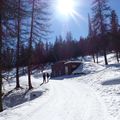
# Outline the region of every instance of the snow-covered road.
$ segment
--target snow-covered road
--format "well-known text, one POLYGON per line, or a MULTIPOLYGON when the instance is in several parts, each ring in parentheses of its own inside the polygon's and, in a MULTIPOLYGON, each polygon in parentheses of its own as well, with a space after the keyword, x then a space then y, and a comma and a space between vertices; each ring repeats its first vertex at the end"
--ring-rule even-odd
POLYGON ((18 108, 14 108, 9 112, 7 112, 7 118, 1 117, 0 120, 39 120, 37 119, 44 120, 110 120, 110 117, 107 117, 110 115, 108 115, 105 107, 104 104, 101 99, 91 88, 84 84, 75 80, 75 78, 72 78, 72 81, 71 79, 57 80, 51 80, 48 84, 47 86, 49 89, 47 93, 41 97, 38 98, 29 103, 25 103, 22 105, 18 106, 18 108))
POLYGON ((51 82, 52 86, 51 93, 52 91, 51 99, 47 99, 49 100, 37 111, 30 117, 26 118, 29 120, 33 120, 39 118, 43 119, 44 120, 106 120, 106 116, 108 117, 106 114, 105 108, 96 94, 89 88, 85 85, 78 83, 74 81, 65 80, 63 81, 53 81, 51 82))
MULTIPOLYGON (((94 63, 90 61, 85 61, 83 65, 83 69, 79 68, 74 72, 81 73, 85 73, 82 75, 74 76, 62 76, 61 78, 57 78, 53 80, 50 80, 50 82, 41 86, 39 85, 43 82, 42 81, 41 73, 37 72, 36 74, 32 76, 32 83, 34 87, 34 89, 23 96, 23 98, 20 98, 22 93, 23 95, 26 90, 27 90, 27 76, 23 76, 20 78, 21 86, 25 89, 21 90, 15 91, 10 95, 6 101, 7 104, 4 104, 7 109, 0 113, 0 120, 55 120, 120 120, 120 64, 116 64, 116 60, 113 53, 108 56, 109 64, 111 65, 105 66, 104 65, 104 58, 100 57, 99 60, 99 64, 94 63), (37 98, 31 101, 31 93, 39 98, 37 98), (7 108, 11 103, 14 107, 12 108, 7 108), (12 99, 12 95, 13 97, 15 99, 12 99), (15 97, 18 96, 19 98, 15 97), (43 96, 38 96, 41 95, 43 96), (29 102, 24 102, 27 101, 29 102)), ((5 80, 4 87, 4 92, 6 93, 9 91, 14 89, 15 85, 15 80, 12 80, 9 85, 5 80)))
POLYGON ((41 117, 41 119, 44 118, 44 120, 51 120, 49 119, 56 120, 107 120, 108 116, 106 109, 102 101, 101 100, 92 89, 87 86, 86 85, 79 82, 79 83, 74 80, 64 80, 62 81, 53 81, 51 82, 52 86, 51 88, 52 96, 43 108, 41 108, 39 112, 35 113, 31 118, 31 120, 33 120, 36 116, 36 118, 41 117))

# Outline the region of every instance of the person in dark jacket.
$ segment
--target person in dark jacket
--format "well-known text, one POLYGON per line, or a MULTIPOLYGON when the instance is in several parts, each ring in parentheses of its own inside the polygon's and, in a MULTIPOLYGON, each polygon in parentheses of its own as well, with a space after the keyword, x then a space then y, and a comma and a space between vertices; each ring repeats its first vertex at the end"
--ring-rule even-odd
POLYGON ((50 77, 49 73, 46 73, 47 81, 48 83, 49 81, 49 77, 50 77))
POLYGON ((43 73, 43 83, 47 82, 46 81, 46 75, 47 74, 43 73))

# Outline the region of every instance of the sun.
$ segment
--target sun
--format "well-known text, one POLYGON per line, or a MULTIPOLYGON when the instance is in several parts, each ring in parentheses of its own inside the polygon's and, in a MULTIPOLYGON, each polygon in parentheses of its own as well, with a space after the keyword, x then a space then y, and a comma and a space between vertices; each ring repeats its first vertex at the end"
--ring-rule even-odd
POLYGON ((81 20, 85 21, 85 19, 81 13, 80 8, 84 5, 82 0, 52 0, 51 4, 52 4, 53 13, 54 17, 52 18, 56 19, 57 18, 62 21, 65 22, 72 19, 73 20, 76 22, 80 22, 78 21, 81 20))
POLYGON ((74 12, 75 4, 74 0, 58 0, 57 7, 58 12, 63 15, 68 16, 72 15, 74 12))

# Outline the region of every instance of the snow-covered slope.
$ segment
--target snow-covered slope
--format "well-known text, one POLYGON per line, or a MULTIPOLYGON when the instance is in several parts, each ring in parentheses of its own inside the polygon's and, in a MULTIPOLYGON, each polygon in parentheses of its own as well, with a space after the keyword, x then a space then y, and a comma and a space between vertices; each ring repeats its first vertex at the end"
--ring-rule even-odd
MULTIPOLYGON (((49 83, 41 85, 42 81, 41 75, 37 75, 37 77, 33 76, 32 79, 34 90, 30 91, 26 96, 28 99, 32 93, 33 97, 38 94, 37 98, 32 100, 30 99, 22 104, 13 107, 5 110, 4 112, 0 113, 0 120, 39 120, 37 119, 46 120, 50 120, 48 119, 57 120, 119 120, 120 118, 120 65, 116 63, 115 59, 112 61, 111 55, 108 57, 112 64, 107 66, 104 65, 104 62, 102 56, 100 59, 100 64, 93 63, 90 59, 90 57, 87 57, 83 64, 82 72, 83 72, 87 73, 82 75, 77 75, 65 76, 53 79, 51 79, 49 83), (39 92, 43 93, 39 95, 39 92), (86 59, 89 58, 89 60, 86 59)), ((25 90, 26 87, 27 89, 27 76, 23 76, 22 78, 21 76, 21 83, 25 90)), ((5 89, 6 91, 12 89, 15 84, 14 81, 9 85, 5 84, 5 89)), ((77 68, 77 72, 81 71, 81 68, 77 68)))
POLYGON ((83 65, 84 66, 82 70, 80 67, 75 71, 73 72, 83 72, 87 74, 83 75, 80 75, 82 76, 77 78, 79 81, 84 83, 92 87, 101 97, 105 103, 107 107, 108 112, 115 118, 119 120, 120 118, 120 64, 117 63, 116 59, 114 54, 110 54, 106 57, 108 58, 109 65, 105 66, 104 63, 104 58, 102 57, 99 58, 99 64, 98 64, 91 62, 84 62, 83 65))
POLYGON ((76 70, 71 73, 74 74, 85 74, 94 73, 99 71, 103 69, 103 66, 99 66, 99 68, 97 64, 93 64, 92 62, 86 62, 84 61, 76 70), (96 70, 96 68, 97 68, 97 69, 96 70))
POLYGON ((0 114, 0 120, 38 120, 36 119, 48 120, 52 119, 53 120, 113 120, 113 119, 107 112, 106 108, 104 104, 100 98, 93 89, 92 89, 88 86, 82 83, 75 81, 75 78, 69 80, 65 79, 63 81, 57 80, 58 81, 52 80, 48 83, 46 87, 48 87, 49 91, 44 94, 43 96, 36 99, 30 102, 25 103, 21 105, 14 107, 4 111, 4 112, 0 114))

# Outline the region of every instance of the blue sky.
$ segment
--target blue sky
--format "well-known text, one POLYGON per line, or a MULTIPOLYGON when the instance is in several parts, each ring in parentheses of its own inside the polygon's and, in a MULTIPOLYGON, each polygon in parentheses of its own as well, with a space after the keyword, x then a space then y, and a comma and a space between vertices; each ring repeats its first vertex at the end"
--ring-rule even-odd
MULTIPOLYGON (((81 17, 76 16, 74 20, 72 17, 65 18, 65 16, 64 15, 60 15, 55 8, 53 11, 52 25, 51 27, 52 31, 54 31, 51 36, 51 40, 49 41, 53 42, 54 41, 56 36, 62 35, 64 38, 66 34, 66 32, 70 31, 75 39, 79 40, 80 36, 86 37, 88 34, 88 13, 91 13, 91 5, 93 0, 75 0, 73 1, 77 1, 78 5, 75 9, 75 10, 81 17)), ((116 10, 117 13, 120 20, 120 1, 118 0, 107 0, 109 1, 109 5, 110 5, 112 9, 116 10)))

